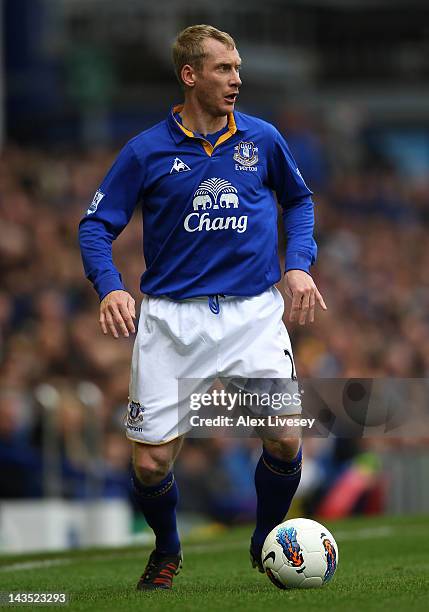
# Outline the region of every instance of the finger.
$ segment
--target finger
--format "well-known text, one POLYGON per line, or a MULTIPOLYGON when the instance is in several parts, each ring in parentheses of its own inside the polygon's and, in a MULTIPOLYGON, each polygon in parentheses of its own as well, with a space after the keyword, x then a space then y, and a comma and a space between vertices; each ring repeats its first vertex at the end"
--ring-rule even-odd
POLYGON ((323 310, 327 310, 327 307, 322 296, 316 287, 315 292, 316 290, 316 296, 318 303, 319 303, 323 310))
POLYGON ((129 308, 128 304, 120 303, 118 306, 123 320, 125 323, 127 331, 127 335, 128 335, 128 331, 132 333, 135 333, 135 329, 131 314, 129 310, 129 308))
POLYGON ((128 301, 128 308, 130 312, 132 318, 134 319, 136 318, 135 305, 135 301, 131 296, 128 301))
POLYGON ((103 334, 107 335, 108 332, 106 324, 104 312, 101 312, 99 321, 102 329, 103 334))
POLYGON ((315 293, 313 290, 311 293, 310 299, 309 316, 309 322, 312 323, 314 322, 315 316, 315 306, 316 302, 315 293))
POLYGON ((293 295, 286 278, 286 282, 284 284, 285 292, 287 296, 291 299, 293 298, 293 295))
POLYGON ((129 332, 126 324, 124 320, 121 312, 119 309, 120 305, 119 304, 117 305, 112 305, 110 309, 113 319, 115 323, 115 326, 119 327, 119 328, 121 332, 125 337, 129 337, 129 332))
POLYGON ((113 337, 118 338, 119 336, 112 316, 110 312, 106 310, 105 317, 108 328, 109 328, 113 337))
POLYGON ((291 321, 295 321, 298 315, 300 309, 302 297, 301 293, 296 292, 293 296, 290 314, 289 319, 291 321))
POLYGON ((309 291, 304 294, 301 305, 301 309, 299 319, 299 324, 303 326, 306 322, 309 309, 310 305, 310 293, 309 291))

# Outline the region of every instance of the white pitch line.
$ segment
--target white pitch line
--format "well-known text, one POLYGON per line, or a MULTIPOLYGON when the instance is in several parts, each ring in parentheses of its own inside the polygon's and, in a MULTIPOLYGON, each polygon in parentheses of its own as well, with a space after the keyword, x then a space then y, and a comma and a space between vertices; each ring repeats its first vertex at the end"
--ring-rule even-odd
MULTIPOLYGON (((13 563, 9 565, 0 566, 0 572, 8 572, 47 568, 82 562, 82 557, 76 556, 77 557, 50 559, 44 560, 13 563)), ((360 539, 383 538, 392 535, 396 530, 390 526, 380 526, 364 528, 352 531, 337 531, 334 535, 339 542, 360 539)), ((249 544, 249 540, 235 541, 227 543, 218 543, 214 540, 212 544, 189 544, 184 546, 185 556, 187 552, 201 553, 212 552, 221 552, 231 550, 241 549, 245 550, 249 544)), ((96 555, 87 557, 92 561, 105 561, 120 558, 140 557, 146 554, 146 550, 138 549, 140 550, 122 552, 118 551, 117 553, 110 551, 109 553, 96 555)))
POLYGON ((23 562, 19 562, 4 566, 0 566, 0 572, 9 572, 26 570, 37 569, 49 568, 55 566, 67 565, 71 563, 73 559, 63 559, 59 558, 61 559, 42 560, 23 562))
POLYGON ((335 539, 339 541, 345 541, 357 539, 363 539, 380 538, 387 537, 393 534, 396 531, 390 526, 382 526, 378 527, 374 527, 364 528, 354 531, 337 531, 335 535, 335 539))
MULTIPOLYGON (((0 566, 0 572, 8 572, 35 569, 42 569, 54 566, 68 565, 75 563, 80 563, 83 559, 79 556, 76 557, 29 561, 27 562, 18 562, 7 565, 0 566)), ((240 549, 248 545, 248 540, 221 544, 214 542, 211 544, 190 544, 186 546, 185 550, 191 552, 199 553, 214 552, 221 552, 229 550, 240 549)), ((146 555, 147 551, 142 549, 138 549, 134 551, 118 552, 111 552, 104 554, 96 555, 92 555, 87 558, 93 561, 98 561, 127 558, 140 557, 146 555)))

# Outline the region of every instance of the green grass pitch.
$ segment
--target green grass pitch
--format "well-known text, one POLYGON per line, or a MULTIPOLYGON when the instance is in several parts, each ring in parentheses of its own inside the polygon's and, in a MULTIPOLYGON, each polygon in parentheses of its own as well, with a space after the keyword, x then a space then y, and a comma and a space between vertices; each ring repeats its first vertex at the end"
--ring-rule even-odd
MULTIPOLYGON (((277 590, 266 577, 251 569, 248 557, 249 528, 230 529, 212 538, 184 542, 184 565, 172 591, 158 591, 150 593, 135 592, 135 585, 145 565, 150 548, 140 548, 84 550, 56 554, 0 556, 0 591, 50 592, 69 592, 71 602, 64 609, 88 611, 122 611, 147 610, 151 612, 178 611, 283 611, 319 612, 324 611, 360 612, 378 610, 417 612, 429 610, 429 517, 380 517, 368 519, 352 519, 326 524, 336 537, 339 547, 339 565, 334 580, 321 589, 309 590, 277 590)), ((22 609, 47 610, 55 606, 21 606, 22 609)))

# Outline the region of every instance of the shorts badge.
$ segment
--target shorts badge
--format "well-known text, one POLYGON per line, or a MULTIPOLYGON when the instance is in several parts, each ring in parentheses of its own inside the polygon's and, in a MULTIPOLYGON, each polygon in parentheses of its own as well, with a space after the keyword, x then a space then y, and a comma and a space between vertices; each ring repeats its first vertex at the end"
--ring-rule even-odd
POLYGON ((128 404, 128 408, 127 421, 126 423, 127 427, 134 428, 142 423, 144 417, 143 415, 144 409, 139 403, 131 400, 128 404))

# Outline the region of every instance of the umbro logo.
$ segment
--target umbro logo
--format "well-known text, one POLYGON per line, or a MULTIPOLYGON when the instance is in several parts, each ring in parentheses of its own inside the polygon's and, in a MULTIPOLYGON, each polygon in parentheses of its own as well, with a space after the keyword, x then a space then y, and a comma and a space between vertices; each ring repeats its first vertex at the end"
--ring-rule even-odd
POLYGON ((176 157, 169 174, 183 172, 192 170, 190 168, 190 167, 177 157, 176 157))

